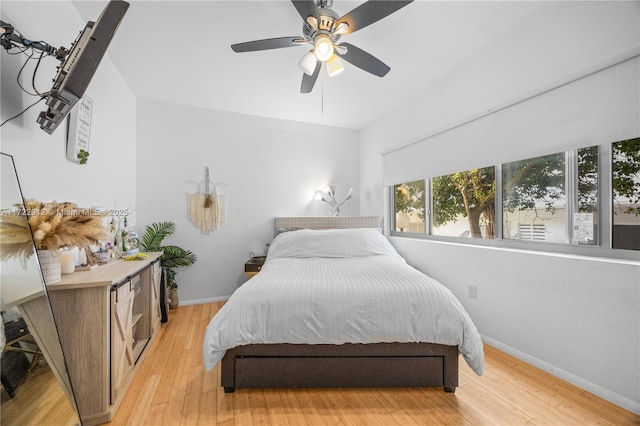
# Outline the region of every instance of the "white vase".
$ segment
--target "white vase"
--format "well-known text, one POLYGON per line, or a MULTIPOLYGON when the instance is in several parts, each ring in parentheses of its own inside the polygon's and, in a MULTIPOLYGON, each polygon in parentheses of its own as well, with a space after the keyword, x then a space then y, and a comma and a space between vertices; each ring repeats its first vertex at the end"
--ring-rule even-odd
POLYGON ((37 254, 44 279, 46 285, 61 281, 61 257, 59 251, 47 250, 37 250, 37 254))

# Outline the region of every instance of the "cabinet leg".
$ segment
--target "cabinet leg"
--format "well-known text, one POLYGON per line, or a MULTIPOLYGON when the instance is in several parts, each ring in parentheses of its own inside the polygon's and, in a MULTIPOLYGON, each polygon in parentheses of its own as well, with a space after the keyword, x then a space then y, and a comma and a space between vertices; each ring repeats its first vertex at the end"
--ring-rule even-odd
POLYGON ((227 393, 233 393, 235 391, 235 387, 224 387, 224 392, 227 393))

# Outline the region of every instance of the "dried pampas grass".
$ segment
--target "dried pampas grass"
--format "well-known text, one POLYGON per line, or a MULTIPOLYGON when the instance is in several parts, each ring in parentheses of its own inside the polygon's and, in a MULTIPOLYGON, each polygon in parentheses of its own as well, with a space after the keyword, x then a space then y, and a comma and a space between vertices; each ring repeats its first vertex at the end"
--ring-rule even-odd
POLYGON ((62 203, 52 202, 46 204, 35 200, 26 200, 25 203, 36 246, 39 249, 56 250, 63 247, 83 247, 98 243, 102 240, 108 239, 108 233, 104 223, 104 215, 94 208, 79 208, 76 204, 67 202, 62 203))
POLYGON ((70 202, 58 203, 54 201, 49 203, 43 203, 29 198, 25 203, 24 209, 18 205, 13 214, 3 214, 0 218, 0 253, 3 260, 13 257, 20 256, 26 258, 32 254, 31 232, 37 249, 42 250, 57 250, 64 247, 86 247, 108 239, 109 235, 104 222, 105 214, 94 208, 81 208, 70 202))
POLYGON ((22 215, 12 215, 3 213, 0 219, 0 259, 5 260, 16 258, 22 261, 26 260, 33 252, 33 241, 26 216, 22 215))

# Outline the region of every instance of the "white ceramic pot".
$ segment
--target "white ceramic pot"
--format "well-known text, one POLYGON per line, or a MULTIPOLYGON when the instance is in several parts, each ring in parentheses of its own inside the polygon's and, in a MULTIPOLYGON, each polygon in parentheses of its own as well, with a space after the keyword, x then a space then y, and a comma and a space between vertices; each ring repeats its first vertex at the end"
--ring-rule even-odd
POLYGON ((60 252, 51 250, 37 250, 37 254, 44 279, 46 285, 61 281, 61 261, 60 252))

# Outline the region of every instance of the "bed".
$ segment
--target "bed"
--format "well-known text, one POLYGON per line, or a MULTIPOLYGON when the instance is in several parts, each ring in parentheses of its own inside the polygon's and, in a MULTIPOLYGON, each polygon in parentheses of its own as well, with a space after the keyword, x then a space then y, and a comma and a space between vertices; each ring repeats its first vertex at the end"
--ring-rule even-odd
POLYGON ((378 217, 325 217, 321 218, 276 218, 276 234, 261 272, 243 284, 229 299, 207 326, 203 344, 203 359, 207 371, 221 363, 221 385, 227 393, 240 388, 376 387, 441 387, 447 392, 454 392, 458 384, 458 359, 460 354, 476 374, 482 375, 484 359, 482 343, 476 327, 458 300, 445 286, 407 264, 382 233, 382 219, 378 217))

